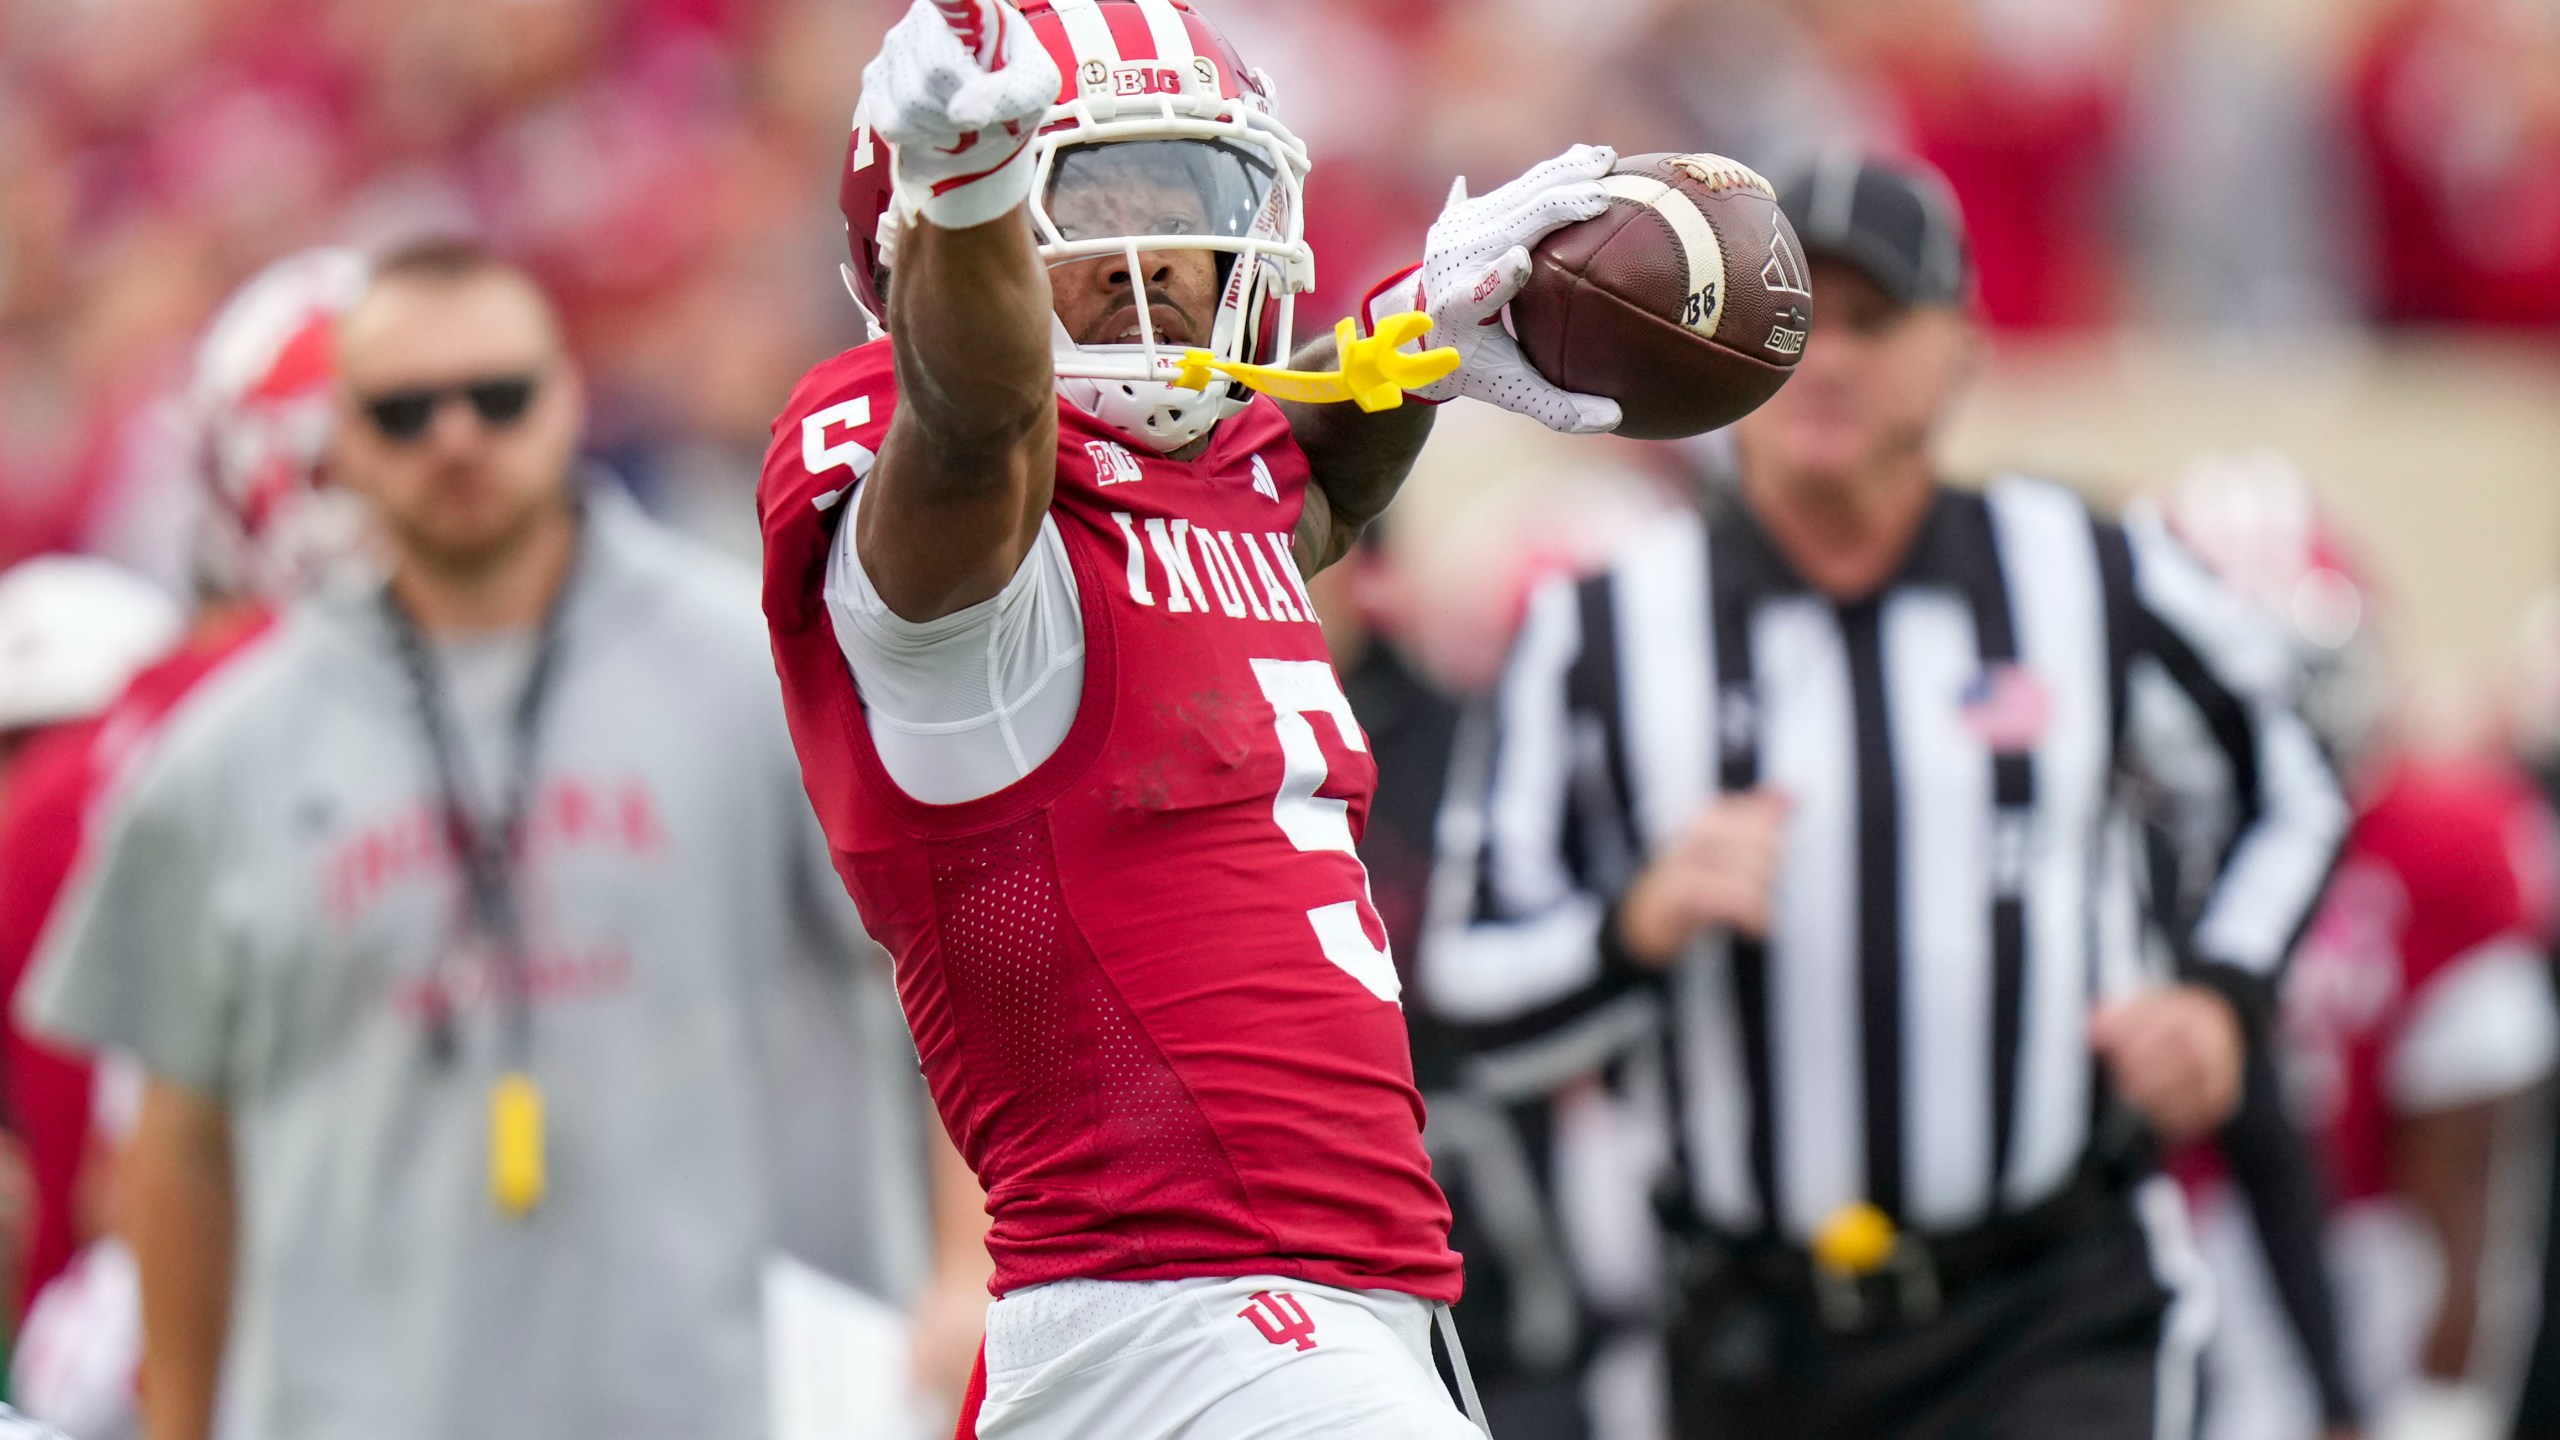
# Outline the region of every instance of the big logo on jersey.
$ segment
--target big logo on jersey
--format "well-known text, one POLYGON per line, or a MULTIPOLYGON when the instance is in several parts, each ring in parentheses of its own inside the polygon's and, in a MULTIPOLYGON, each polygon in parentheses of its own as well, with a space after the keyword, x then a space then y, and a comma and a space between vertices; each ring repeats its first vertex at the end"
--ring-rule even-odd
POLYGON ((1086 442, 1086 450, 1095 470, 1097 486, 1135 483, 1144 479, 1144 472, 1140 461, 1127 447, 1115 441, 1096 440, 1086 442))

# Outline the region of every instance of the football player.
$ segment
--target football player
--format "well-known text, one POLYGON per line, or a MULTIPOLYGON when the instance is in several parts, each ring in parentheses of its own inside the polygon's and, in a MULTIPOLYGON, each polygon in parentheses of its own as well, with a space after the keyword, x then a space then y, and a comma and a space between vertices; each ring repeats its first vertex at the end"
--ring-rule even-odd
MULTIPOLYGON (((2487 1440, 2506 1432, 2502 1402, 2481 1376, 2486 1294, 2502 1242, 2491 1225, 2493 1177, 2503 1130, 2560 1057, 2560 1025, 2545 968, 2551 822, 2528 776, 2501 759, 2422 756, 2389 735, 2387 669, 2372 613, 2375 594, 2301 475, 2279 456, 2262 455, 2200 462, 2165 500, 2169 523, 2230 586, 2260 603, 2290 635, 2306 669, 2305 711, 2345 770, 2359 809, 2338 868, 2288 978, 2275 1032, 2293 1111, 2325 1153, 2332 1206, 2325 1229, 2346 1364, 2376 1440, 2487 1440)), ((2314 1432, 2307 1379, 2299 1375, 2246 1242, 2233 1237, 2229 1207, 2207 1207, 2203 1239, 2229 1293, 2212 1363, 2217 1420, 2208 1433, 2271 1440, 2314 1432)))
MULTIPOLYGON (((71 870, 91 812, 101 807, 183 699, 267 632, 272 607, 362 556, 360 513, 320 481, 333 412, 332 330, 363 289, 365 262, 351 250, 326 246, 297 253, 270 264, 236 291, 205 329, 184 395, 173 405, 208 500, 196 529, 197 602, 183 641, 126 686, 102 719, 59 756, 42 794, 18 806, 0 844, 17 862, 17 885, 0 904, 0 974, 22 970, 71 870)), ((32 1413, 98 1440, 139 1433, 140 1288, 130 1249, 110 1231, 119 1161, 142 1090, 142 1076, 129 1060, 110 1056, 102 1065, 50 1045, 31 1045, 12 1067, 9 1089, 21 1113, 41 1115, 30 1141, 37 1167, 42 1222, 29 1306, 10 1361, 13 1395, 32 1413)))
MULTIPOLYGON (((1336 394, 1402 332, 1290 352, 1293 300, 1313 282, 1299 207, 1309 159, 1274 110, 1272 85, 1181 0, 917 0, 868 68, 843 180, 854 293, 889 336, 814 369, 780 418, 761 486, 768 614, 808 787, 871 932, 890 947, 927 1078, 952 1134, 989 1193, 993 1303, 965 1436, 1454 1436, 1472 1433, 1433 1370, 1429 1329, 1461 1285, 1446 1204, 1427 1166, 1394 969, 1355 853, 1376 771, 1327 656, 1304 578, 1340 557, 1394 494, 1431 426, 1426 406, 1275 403, 1243 385, 1336 394)), ((1531 371, 1497 317, 1528 276, 1530 243, 1602 209, 1609 150, 1581 146, 1476 200, 1459 190, 1428 236, 1419 289, 1429 347, 1459 352, 1419 397, 1478 396, 1576 433, 1613 428, 1613 403, 1560 390, 1531 371)))

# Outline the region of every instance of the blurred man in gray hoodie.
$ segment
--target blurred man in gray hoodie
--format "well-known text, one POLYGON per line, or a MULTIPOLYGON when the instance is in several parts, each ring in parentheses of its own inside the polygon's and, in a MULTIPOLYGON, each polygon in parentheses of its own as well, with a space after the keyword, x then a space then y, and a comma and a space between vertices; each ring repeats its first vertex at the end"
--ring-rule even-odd
POLYGON ((749 577, 574 478, 583 395, 548 302, 523 273, 468 244, 435 241, 384 258, 335 336, 340 404, 330 478, 368 501, 390 559, 389 581, 312 599, 187 703, 130 784, 48 944, 26 1004, 46 1029, 136 1054, 152 1075, 131 1159, 132 1228, 144 1286, 146 1415, 154 1440, 426 1440, 430 1437, 764 1437, 769 1429, 760 1275, 783 1252, 893 1299, 924 1284, 927 1150, 912 1052, 803 799, 749 577))

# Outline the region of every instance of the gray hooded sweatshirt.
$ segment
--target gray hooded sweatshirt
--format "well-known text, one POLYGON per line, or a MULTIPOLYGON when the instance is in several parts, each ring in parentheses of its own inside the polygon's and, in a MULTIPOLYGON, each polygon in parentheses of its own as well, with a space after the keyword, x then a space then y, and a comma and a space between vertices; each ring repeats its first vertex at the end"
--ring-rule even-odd
MULTIPOLYGON (((878 959, 833 873, 801 787, 750 573, 648 522, 625 499, 599 492, 589 511, 538 736, 519 881, 530 1066, 547 1108, 548 1197, 531 1215, 503 1214, 490 1193, 489 1104, 511 1002, 472 938, 461 874, 441 833, 435 759, 377 590, 308 601, 188 700, 117 793, 21 1000, 36 1025, 83 1044, 131 1051, 153 1073, 221 1101, 232 1119, 241 1228, 219 1432, 231 1440, 750 1440, 767 1434, 759 1268, 781 1250, 895 1301, 912 1289, 926 1246, 916 1064, 878 959)), ((433 653, 483 824, 512 772, 513 711, 536 645, 531 634, 438 647, 433 653)))

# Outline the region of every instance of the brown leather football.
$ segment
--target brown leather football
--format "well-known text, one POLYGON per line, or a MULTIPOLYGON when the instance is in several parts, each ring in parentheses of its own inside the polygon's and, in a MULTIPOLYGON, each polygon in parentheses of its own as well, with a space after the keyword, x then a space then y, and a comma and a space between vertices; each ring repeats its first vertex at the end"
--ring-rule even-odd
POLYGON ((1793 371, 1811 326, 1812 298, 1804 254, 1767 181, 1739 162, 1710 154, 1647 154, 1622 157, 1602 183, 1611 198, 1607 212, 1545 236, 1533 249, 1532 277, 1510 306, 1511 323, 1529 361, 1550 381, 1567 389, 1617 400, 1625 415, 1616 433, 1638 439, 1674 439, 1729 425, 1772 397, 1793 371))

